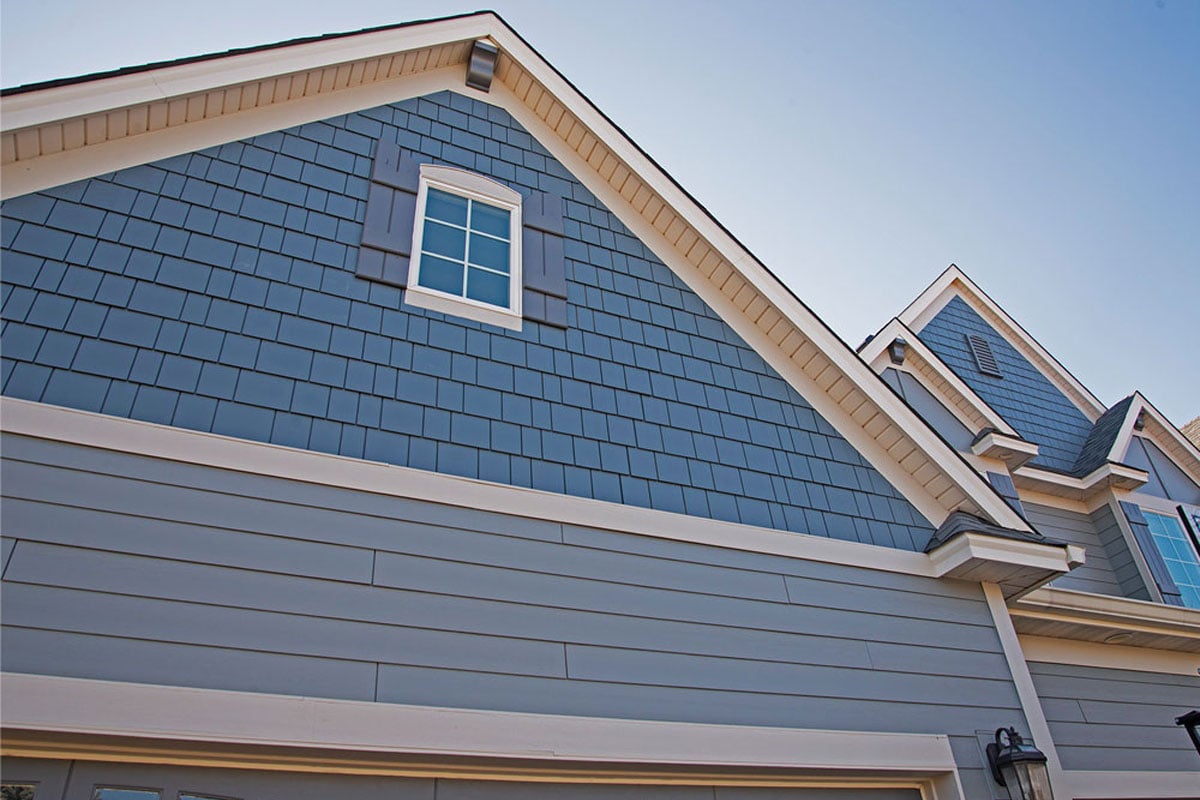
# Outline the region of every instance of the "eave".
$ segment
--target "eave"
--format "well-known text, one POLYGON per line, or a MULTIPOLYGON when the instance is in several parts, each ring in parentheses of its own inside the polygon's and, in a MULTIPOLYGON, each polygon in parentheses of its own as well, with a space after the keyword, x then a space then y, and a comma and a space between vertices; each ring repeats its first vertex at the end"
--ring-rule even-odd
POLYGON ((1100 493, 1115 489, 1131 491, 1145 484, 1150 479, 1146 472, 1123 464, 1108 462, 1082 478, 1026 465, 1013 472, 1013 480, 1018 489, 1034 491, 1078 501, 1086 502, 1100 493))
POLYGON ((765 359, 932 523, 939 524, 953 510, 964 510, 1017 530, 1029 527, 895 395, 879 390, 877 379, 837 336, 634 143, 496 15, 487 13, 299 44, 25 92, 4 99, 3 190, 6 196, 26 193, 180 153, 444 89, 484 98, 512 114, 765 359), (490 94, 465 87, 462 76, 472 41, 487 37, 501 49, 490 94))
POLYGON ((1040 588, 1009 605, 1016 630, 1022 634, 1101 643, 1117 641, 1123 646, 1170 650, 1200 654, 1200 611, 1138 600, 1060 589, 1040 588))

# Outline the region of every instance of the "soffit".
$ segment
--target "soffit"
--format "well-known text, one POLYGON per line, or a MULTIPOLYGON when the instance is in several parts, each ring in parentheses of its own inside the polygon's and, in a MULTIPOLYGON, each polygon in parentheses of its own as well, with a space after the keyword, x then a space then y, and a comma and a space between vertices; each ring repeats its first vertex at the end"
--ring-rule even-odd
POLYGON ((1015 629, 1024 634, 1094 642, 1117 641, 1126 646, 1200 653, 1200 611, 1129 599, 1061 589, 1042 588, 1034 591, 1009 606, 1015 629))
MULTIPOLYGON (((755 347, 798 391, 936 526, 953 510, 962 510, 1022 531, 1028 526, 899 399, 884 389, 866 364, 642 151, 494 14, 484 14, 252 53, 19 94, 5 99, 2 159, 7 196, 64 182, 36 185, 38 169, 61 176, 61 165, 70 159, 76 179, 117 169, 110 156, 87 172, 90 151, 109 154, 119 147, 126 166, 147 160, 145 144, 190 126, 202 134, 186 139, 186 152, 250 134, 234 121, 260 117, 272 124, 259 132, 278 129, 280 116, 262 117, 261 112, 289 108, 289 124, 298 124, 295 109, 311 109, 312 121, 330 115, 330 107, 351 108, 343 98, 364 97, 380 105, 380 89, 404 96, 400 85, 465 66, 473 40, 488 37, 501 48, 489 103, 510 97, 518 106, 508 110, 556 140, 544 142, 553 153, 591 171, 581 178, 601 199, 625 205, 613 210, 665 260, 755 347)), ((459 76, 453 90, 471 95, 459 76)))

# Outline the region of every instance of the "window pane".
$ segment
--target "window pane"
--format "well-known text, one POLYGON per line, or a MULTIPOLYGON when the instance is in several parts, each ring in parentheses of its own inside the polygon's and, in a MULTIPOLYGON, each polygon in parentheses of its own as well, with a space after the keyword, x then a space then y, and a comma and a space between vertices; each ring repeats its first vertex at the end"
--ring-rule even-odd
POLYGON ((429 188, 426 199, 426 217, 446 221, 465 227, 467 222, 467 209, 468 201, 464 198, 437 189, 429 188))
POLYGON ((474 265, 483 266, 507 274, 509 270, 509 243, 474 234, 471 234, 469 262, 474 265))
POLYGON ((96 787, 92 800, 159 800, 160 792, 156 790, 96 787))
POLYGON ((5 783, 0 785, 0 800, 34 800, 35 796, 35 784, 27 784, 5 783))
POLYGON ((1200 608, 1200 559, 1192 543, 1188 538, 1180 519, 1169 515, 1145 511, 1144 515, 1149 529, 1172 579, 1179 590, 1184 605, 1191 608, 1200 608))
POLYGON ((423 255, 420 262, 419 277, 418 285, 459 296, 463 296, 463 265, 433 256, 423 255))
POLYGON ((494 273, 474 268, 469 268, 468 275, 467 297, 476 300, 505 308, 509 308, 509 281, 507 276, 494 273))
POLYGON ((472 204, 471 219, 471 229, 484 232, 509 240, 510 230, 510 211, 495 207, 477 201, 472 204))
POLYGON ((422 240, 422 250, 455 259, 461 260, 465 258, 465 247, 466 235, 465 231, 432 221, 426 221, 423 231, 422 240))

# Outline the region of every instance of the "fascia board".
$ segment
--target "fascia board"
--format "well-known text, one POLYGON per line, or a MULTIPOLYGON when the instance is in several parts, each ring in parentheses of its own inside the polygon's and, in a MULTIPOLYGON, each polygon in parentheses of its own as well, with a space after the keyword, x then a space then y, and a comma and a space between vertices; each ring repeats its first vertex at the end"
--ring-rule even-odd
POLYGON ((1045 377, 1061 389, 1064 393, 1090 421, 1095 422, 1107 408, 1033 337, 953 263, 899 315, 899 319, 911 328, 920 329, 957 294, 979 310, 986 311, 1000 320, 1008 330, 998 330, 1041 371, 1045 377))
POLYGON ((203 61, 53 87, 10 96, 3 99, 3 116, 0 129, 6 132, 42 124, 216 89, 247 82, 460 41, 466 42, 492 35, 501 29, 499 21, 491 12, 467 17, 435 21, 386 31, 374 32, 226 56, 203 61))

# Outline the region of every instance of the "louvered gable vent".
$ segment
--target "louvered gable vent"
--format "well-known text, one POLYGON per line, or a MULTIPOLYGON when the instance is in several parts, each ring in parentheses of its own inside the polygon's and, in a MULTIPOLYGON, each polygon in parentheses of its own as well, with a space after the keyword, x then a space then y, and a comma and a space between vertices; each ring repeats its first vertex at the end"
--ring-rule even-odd
POLYGON ((977 335, 967 335, 967 340, 979 371, 983 374, 998 377, 1003 377, 989 343, 985 338, 977 335))

